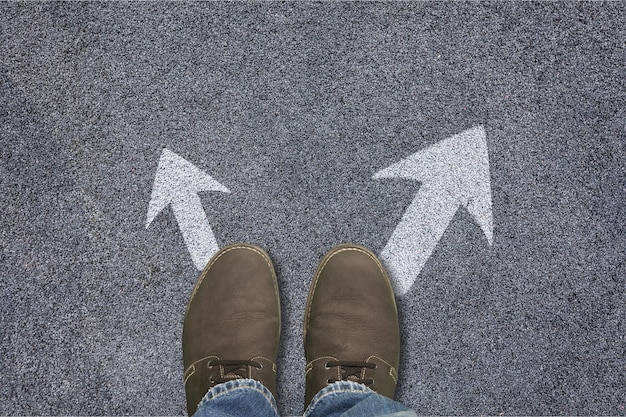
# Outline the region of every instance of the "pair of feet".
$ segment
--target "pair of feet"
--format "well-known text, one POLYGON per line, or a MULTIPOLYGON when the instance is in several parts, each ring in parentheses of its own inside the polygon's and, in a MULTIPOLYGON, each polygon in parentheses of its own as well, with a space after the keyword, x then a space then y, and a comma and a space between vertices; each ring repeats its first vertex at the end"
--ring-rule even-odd
MULTIPOLYGON (((208 390, 220 383, 239 378, 257 379, 276 397, 276 366, 281 324, 279 294, 276 276, 271 260, 265 251, 253 245, 238 244, 226 247, 219 251, 204 269, 194 289, 186 311, 183 332, 183 345, 184 375, 188 412, 191 416, 208 390)), ((386 273, 377 257, 366 248, 355 245, 340 245, 330 250, 322 260, 315 275, 309 292, 304 319, 304 341, 306 360, 306 382, 305 409, 317 392, 333 382, 347 380, 364 384, 380 394, 392 398, 395 390, 400 348, 398 319, 394 294, 386 273)))

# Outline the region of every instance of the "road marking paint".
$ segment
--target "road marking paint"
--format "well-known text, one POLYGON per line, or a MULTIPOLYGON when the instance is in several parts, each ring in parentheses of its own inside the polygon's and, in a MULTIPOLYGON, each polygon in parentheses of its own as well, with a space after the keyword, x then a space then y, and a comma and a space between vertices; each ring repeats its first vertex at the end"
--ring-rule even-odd
POLYGON ((409 290, 457 211, 462 206, 466 208, 480 226, 491 246, 493 239, 493 223, 488 151, 485 131, 481 125, 445 139, 398 162, 374 174, 373 179, 390 178, 405 178, 421 181, 422 185, 383 249, 380 256, 390 274, 396 293, 400 295, 404 294, 409 290))
POLYGON ((231 193, 228 189, 210 176, 183 158, 168 149, 164 149, 160 157, 155 178, 146 221, 146 229, 155 218, 166 206, 171 204, 174 214, 194 264, 198 270, 202 270, 211 257, 220 249, 218 245, 201 203, 198 193, 202 191, 217 191, 231 193))

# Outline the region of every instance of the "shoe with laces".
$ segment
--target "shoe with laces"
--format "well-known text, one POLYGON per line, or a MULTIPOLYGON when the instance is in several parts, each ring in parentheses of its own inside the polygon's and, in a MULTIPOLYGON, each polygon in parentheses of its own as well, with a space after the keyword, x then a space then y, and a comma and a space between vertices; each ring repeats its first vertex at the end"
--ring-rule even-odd
POLYGON ((398 318, 394 294, 385 270, 375 255, 366 248, 355 245, 340 245, 330 250, 320 263, 309 292, 304 321, 304 339, 306 362, 306 382, 305 409, 309 405, 315 394, 328 385, 336 381, 347 380, 363 384, 382 395, 392 398, 397 384, 400 347, 398 318))
POLYGON ((276 275, 270 258, 260 247, 244 244, 238 244, 224 247, 211 260, 204 269, 194 289, 187 307, 183 329, 183 353, 185 388, 189 416, 194 414, 199 403, 207 392, 216 385, 233 379, 248 378, 258 380, 276 397, 276 362, 280 333, 280 303, 276 275))

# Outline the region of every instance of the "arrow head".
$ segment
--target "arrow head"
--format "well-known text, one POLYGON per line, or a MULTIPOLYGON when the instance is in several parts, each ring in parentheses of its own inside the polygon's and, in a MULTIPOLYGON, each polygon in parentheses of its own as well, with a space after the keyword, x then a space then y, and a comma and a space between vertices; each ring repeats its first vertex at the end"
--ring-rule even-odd
POLYGON ((183 200, 193 194, 203 191, 218 191, 230 193, 228 189, 210 176, 202 171, 194 165, 168 149, 163 149, 158 165, 153 187, 151 199, 149 205, 146 224, 146 229, 158 214, 170 203, 183 200))
POLYGON ((460 207, 464 205, 480 226, 491 246, 493 238, 493 227, 491 194, 488 151, 485 132, 483 126, 478 126, 445 139, 423 150, 419 151, 396 163, 374 174, 373 179, 398 177, 417 180, 423 183, 422 187, 430 187, 449 194, 458 201, 460 207))

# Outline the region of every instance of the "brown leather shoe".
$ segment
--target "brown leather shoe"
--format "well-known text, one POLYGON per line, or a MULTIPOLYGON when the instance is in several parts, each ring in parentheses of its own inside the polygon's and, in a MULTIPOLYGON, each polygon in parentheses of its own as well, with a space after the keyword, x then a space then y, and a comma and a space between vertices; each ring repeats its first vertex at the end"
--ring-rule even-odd
POLYGON ((330 250, 323 259, 318 268, 309 293, 304 321, 304 340, 306 360, 306 384, 305 409, 315 394, 330 383, 341 380, 349 380, 364 384, 380 394, 392 398, 397 383, 400 348, 399 327, 394 293, 386 273, 377 257, 366 248, 355 245, 340 245, 330 250))
POLYGON ((276 275, 269 256, 260 247, 244 244, 236 244, 224 248, 216 254, 204 269, 194 289, 186 311, 183 330, 183 353, 185 386, 188 412, 190 416, 195 412, 198 404, 210 388, 220 383, 239 378, 251 378, 261 382, 276 396, 276 362, 280 333, 280 303, 276 275))

